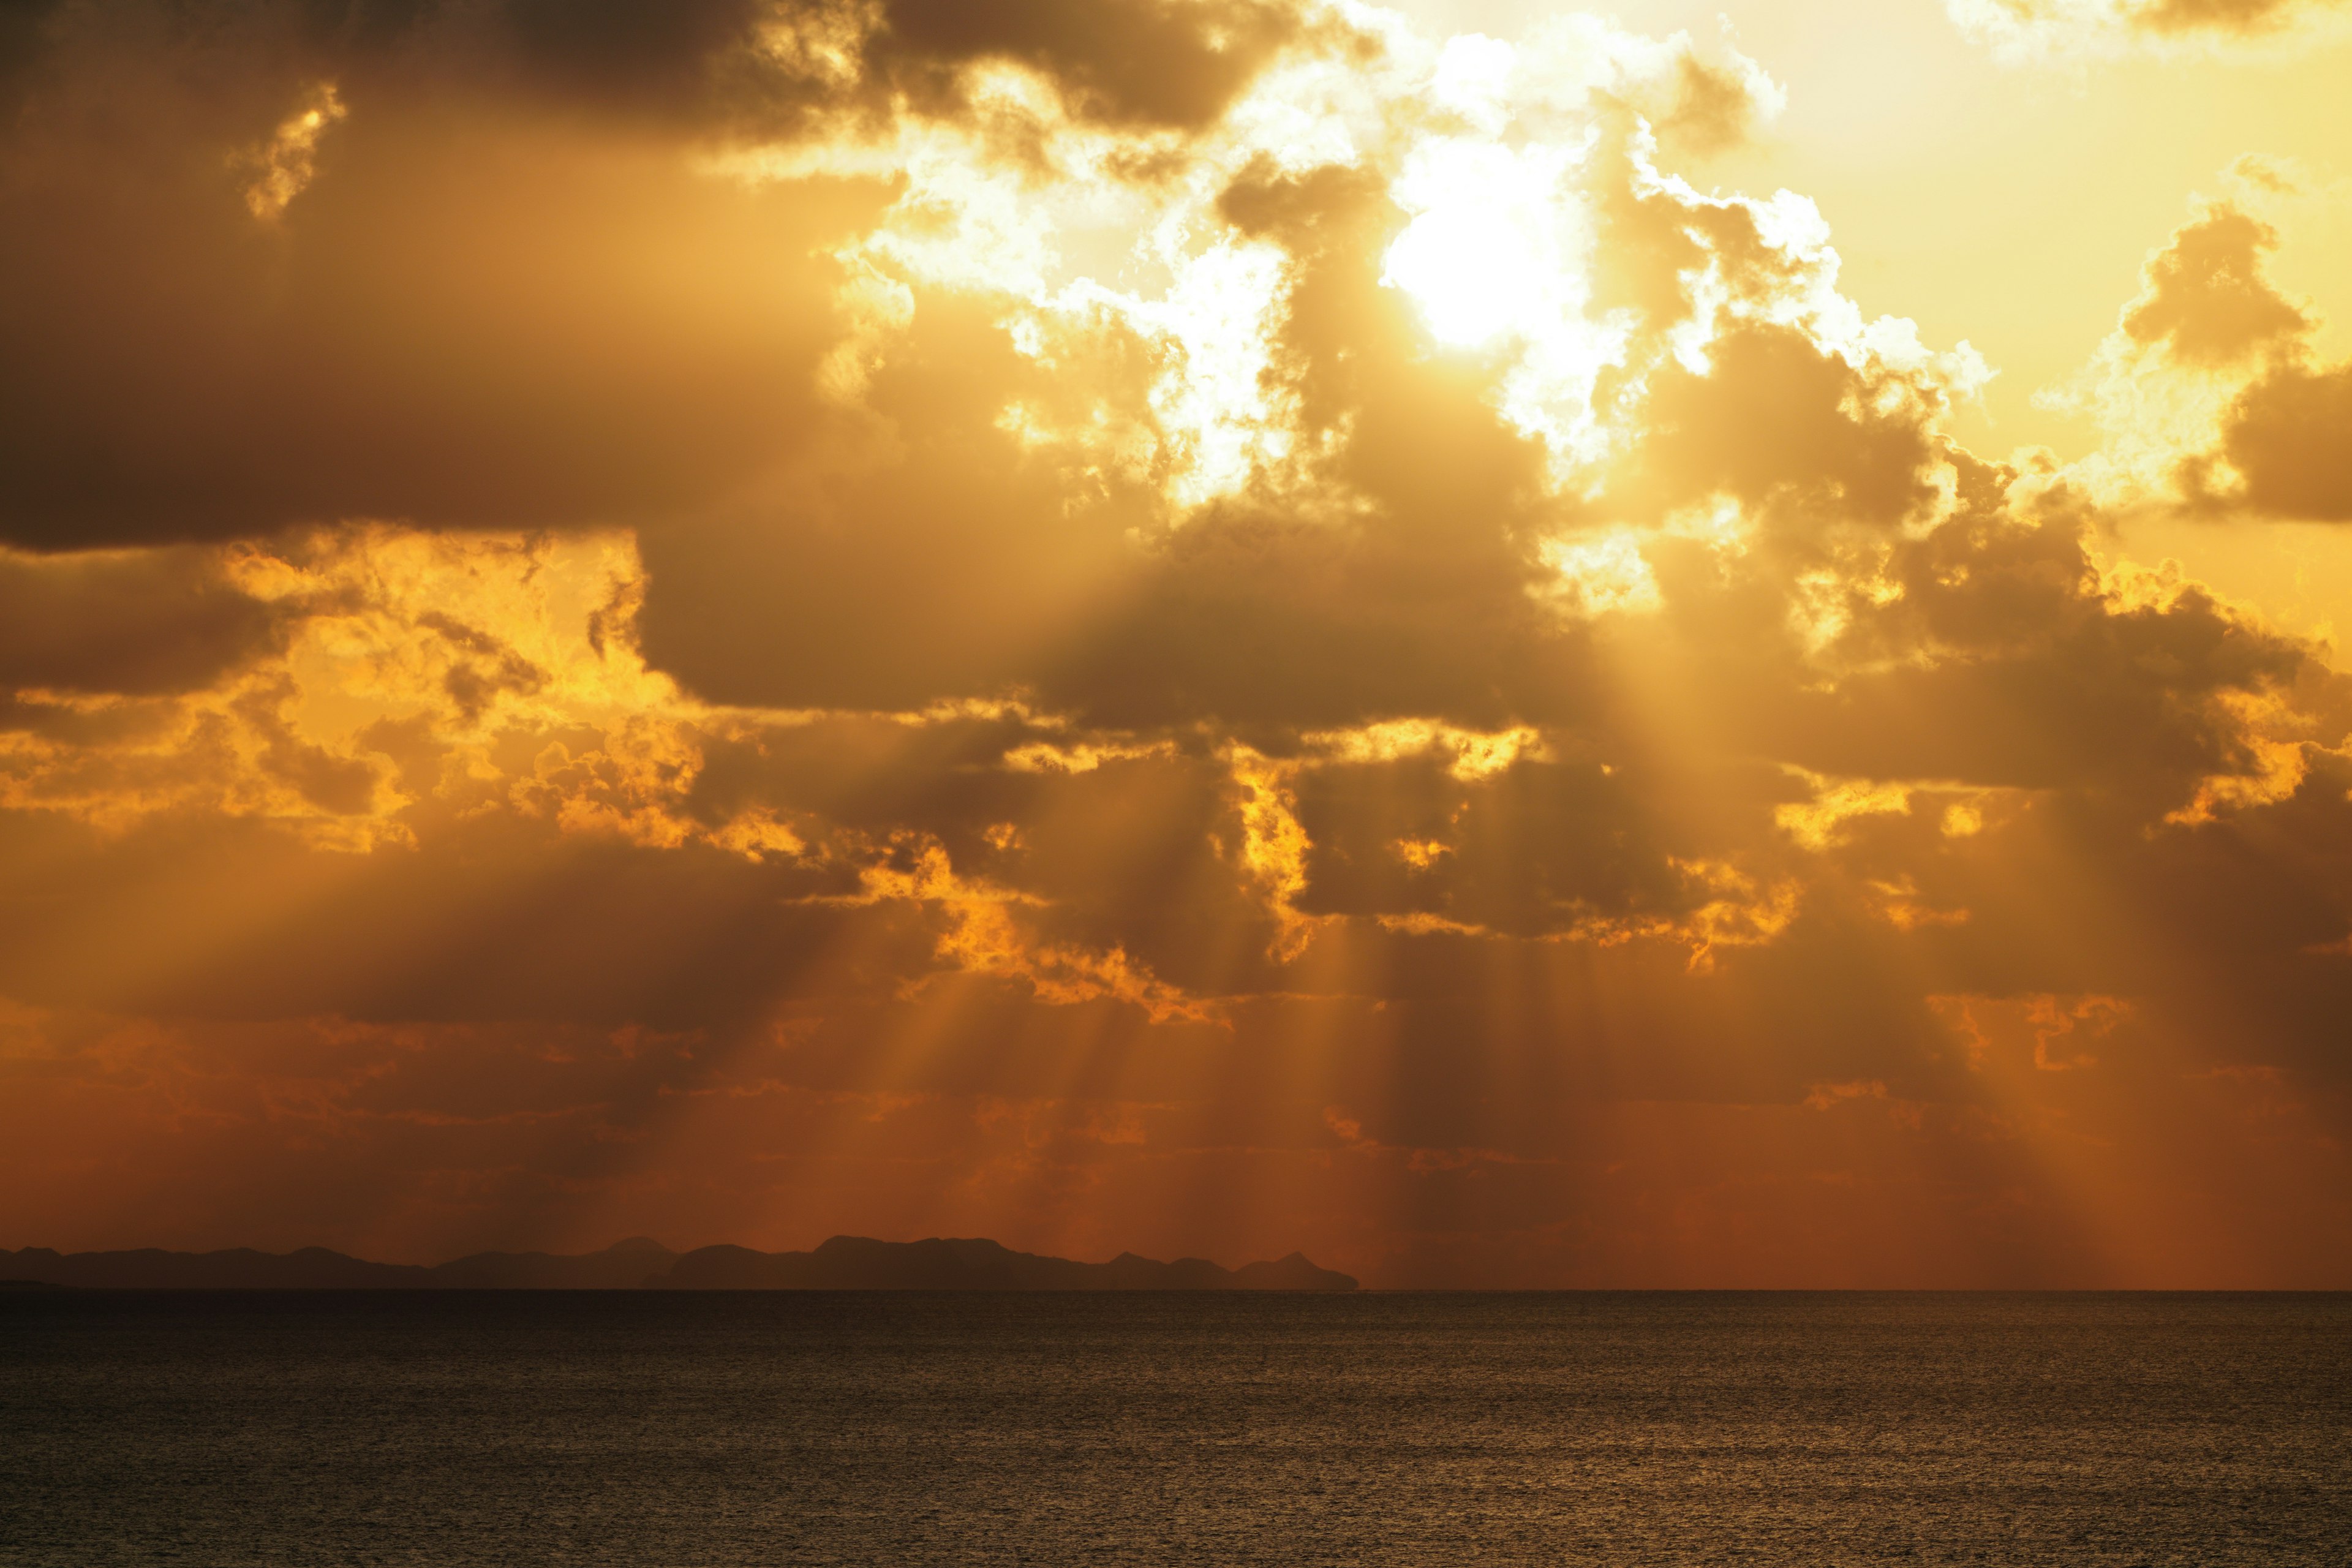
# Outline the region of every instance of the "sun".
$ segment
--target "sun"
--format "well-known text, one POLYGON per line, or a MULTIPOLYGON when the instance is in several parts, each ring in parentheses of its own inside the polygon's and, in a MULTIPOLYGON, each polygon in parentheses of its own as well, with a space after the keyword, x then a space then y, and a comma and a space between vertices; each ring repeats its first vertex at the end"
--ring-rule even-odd
POLYGON ((1565 194, 1564 177, 1578 160, 1574 149, 1536 144, 1516 149, 1489 141, 1449 138, 1430 141, 1408 155, 1391 195, 1412 217, 1384 257, 1383 283, 1401 289, 1412 299, 1432 335, 1447 346, 1476 349, 1513 336, 1530 340, 1547 336, 1568 316, 1581 314, 1583 247, 1574 204, 1565 194))

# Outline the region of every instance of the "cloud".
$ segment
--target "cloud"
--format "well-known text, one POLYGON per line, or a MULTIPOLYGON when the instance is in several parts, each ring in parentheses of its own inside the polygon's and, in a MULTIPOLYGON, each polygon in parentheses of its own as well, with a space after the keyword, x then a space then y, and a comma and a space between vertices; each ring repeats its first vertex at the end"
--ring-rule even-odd
MULTIPOLYGON (((2080 468, 2087 481, 2114 503, 2158 498, 2197 510, 2304 521, 2352 520, 2352 468, 2337 437, 2352 391, 2352 365, 2325 363, 2314 346, 2321 322, 2311 308, 2285 298, 2267 278, 2263 258, 2280 244, 2279 233, 2234 199, 2209 202, 2148 259, 2142 290, 2087 369, 2050 398, 2093 414, 2107 436, 2103 450, 2080 468)), ((2229 173, 2241 198, 2259 197, 2273 177, 2249 159, 2229 173)))
POLYGON ((2272 516, 2340 521, 2352 521, 2352 456, 2346 452, 2343 434, 2352 417, 2352 363, 2314 369, 2292 361, 2274 367, 2242 390, 2227 412, 2221 451, 2228 463, 2243 479, 2243 503, 2251 510, 2272 516))
POLYGON ((2312 324, 2306 313, 2281 296, 2263 275, 2261 257, 2278 244, 2277 231, 2235 207, 2221 205, 2179 230, 2147 265, 2146 293, 2125 311, 2121 324, 2125 336, 2143 347, 2161 344, 2177 361, 2195 366, 2225 366, 2307 331, 2312 324))
POLYGON ((2166 54, 2293 39, 2341 23, 2337 0, 1947 0, 1947 8, 1960 28, 2010 61, 2102 58, 2145 52, 2166 54))
POLYGON ((213 553, 182 548, 40 556, 0 551, 0 685, 58 693, 98 692, 140 696, 209 686, 230 668, 268 649, 276 626, 266 605, 242 591, 225 563, 213 553))
POLYGON ((25 237, 0 265, 0 331, 12 346, 0 390, 12 486, 0 536, 34 547, 236 536, 293 524, 384 516, 457 528, 645 521, 710 506, 776 470, 818 422, 814 374, 837 336, 829 301, 844 275, 833 256, 885 198, 881 181, 810 178, 757 189, 697 174, 688 149, 878 135, 896 115, 1002 140, 982 80, 998 67, 1033 76, 1070 120, 1181 133, 1214 115, 1297 29, 1290 13, 1248 4, 992 6, 601 3, 344 8, 224 2, 194 7, 59 5, 18 28, 20 112, 0 158, 0 225, 25 237))
POLYGON ((1041 5, 958 4, 953 0, 887 0, 863 48, 866 70, 918 101, 969 102, 969 87, 958 79, 974 64, 1004 63, 1035 70, 1054 84, 1066 109, 1079 118, 1140 126, 1199 127, 1215 119, 1279 47, 1301 29, 1297 12, 1259 0, 1180 0, 1175 5, 1121 0, 1105 5, 1080 0, 1045 0, 1041 5))
POLYGON ((260 226, 237 194, 234 171, 186 157, 167 129, 128 156, 20 139, 5 202, 10 230, 41 237, 7 252, 7 463, 19 477, 0 520, 7 537, 35 547, 233 537, 302 522, 381 515, 456 527, 636 518, 712 500, 773 460, 775 436, 806 421, 814 401, 808 380, 826 345, 829 262, 812 254, 865 200, 848 187, 756 200, 627 152, 506 124, 425 126, 377 118, 358 93, 317 156, 330 166, 260 226), (127 172, 120 164, 152 151, 153 164, 127 172))
MULTIPOLYGON (((1972 350, 1856 308, 1822 215, 1802 196, 1703 190, 1684 173, 1778 105, 1769 79, 1731 51, 1571 18, 1522 40, 1433 39, 1358 7, 513 5, 388 10, 57 8, 42 16, 5 142, 0 301, 11 488, 0 522, 0 990, 25 1014, 11 1067, 109 1149, 178 1137, 137 1182, 221 1154, 225 1208, 304 1170, 335 1194, 398 1188, 382 1235, 543 1224, 596 1205, 697 1215, 698 1239, 805 1240, 722 1222, 727 1192, 887 1233, 893 1214, 1121 1215, 1182 1252, 1181 1196, 1246 1230, 1291 1205, 1372 1279, 1691 1278, 1643 1216, 1758 1214, 1791 1237, 1806 1170, 1926 1172, 1901 1200, 2001 1279, 2057 1278, 2079 1238, 2045 1173, 2073 1116, 2130 1152, 2200 1107, 2183 1074, 2269 1071, 2304 1119, 2274 1180, 2328 1180, 2352 921, 2352 691, 2315 648, 2179 575, 2105 567, 2097 545, 2123 507, 2164 503, 2334 515, 2336 370, 2313 358, 2314 313, 2264 280, 2271 233, 2247 202, 2208 204, 2158 253, 2084 387, 2116 435, 2095 463, 1989 460, 1953 440, 1947 417, 1990 374, 1972 350), (2051 1205, 2002 1251, 1970 1215, 2018 1190, 2051 1205), (1620 1156, 1650 1171, 1612 1199, 1620 1156)), ((2221 1278, 2223 1247, 2120 1247, 2083 1279, 2221 1278)))

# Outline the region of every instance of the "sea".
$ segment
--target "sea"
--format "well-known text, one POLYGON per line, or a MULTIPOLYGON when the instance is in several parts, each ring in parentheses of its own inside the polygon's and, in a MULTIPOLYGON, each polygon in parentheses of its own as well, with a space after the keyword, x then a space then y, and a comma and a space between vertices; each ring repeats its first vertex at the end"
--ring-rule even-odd
POLYGON ((0 1295, 0 1563, 10 1564, 2352 1564, 2352 1295, 1673 1293, 1262 1295, 581 1292, 17 1292, 0 1295))

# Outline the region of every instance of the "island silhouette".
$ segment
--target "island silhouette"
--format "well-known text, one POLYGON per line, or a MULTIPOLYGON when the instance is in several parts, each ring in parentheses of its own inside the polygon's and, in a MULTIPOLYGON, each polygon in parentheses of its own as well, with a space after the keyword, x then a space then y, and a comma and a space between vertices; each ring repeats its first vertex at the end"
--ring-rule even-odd
POLYGON ((630 1238, 592 1254, 483 1251, 435 1266, 374 1262, 317 1247, 278 1255, 243 1247, 199 1253, 149 1249, 62 1253, 47 1248, 0 1249, 0 1281, 89 1289, 657 1289, 1349 1291, 1360 1288, 1353 1277, 1318 1268, 1299 1253, 1229 1269, 1200 1258, 1161 1261, 1127 1253, 1101 1264, 1020 1252, 989 1239, 930 1238, 905 1243, 837 1235, 810 1251, 764 1252, 723 1243, 679 1254, 646 1237, 630 1238))

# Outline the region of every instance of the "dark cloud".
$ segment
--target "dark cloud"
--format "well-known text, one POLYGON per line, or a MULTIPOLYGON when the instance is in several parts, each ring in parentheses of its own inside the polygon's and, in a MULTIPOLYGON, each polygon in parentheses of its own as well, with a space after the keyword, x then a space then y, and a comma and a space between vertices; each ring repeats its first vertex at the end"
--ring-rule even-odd
POLYGON ((1870 379, 1794 329, 1756 326, 1729 332, 1714 345, 1705 374, 1676 365, 1662 368, 1651 389, 1646 413, 1654 426, 1643 449, 1655 486, 1669 507, 1724 491, 1759 503, 1792 490, 1843 513, 1894 523, 1930 499, 1926 471, 1933 449, 1915 405, 1885 408, 1870 379))
POLYGON ((2123 315, 2123 330, 2132 341, 2144 344, 2165 343, 2182 363, 2202 366, 2226 365, 2305 331, 2312 325, 2304 312, 2280 295, 2263 275, 2260 258, 2278 243, 2275 230, 2233 207, 2219 206, 2177 232, 2169 245, 2148 262, 2144 296, 2123 315))
POLYGON ((68 691, 135 693, 180 691, 209 685, 232 667, 272 646, 277 620, 268 607, 235 586, 210 552, 183 549, 44 557, 0 552, 0 686, 42 688, 68 691))
POLYGON ((0 537, 44 548, 230 536, 362 515, 451 527, 576 526, 706 510, 774 468, 815 423, 817 363, 840 330, 828 301, 841 273, 829 257, 888 198, 882 187, 814 181, 754 188, 686 167, 679 134, 715 142, 810 133, 837 112, 866 125, 910 93, 926 112, 957 116, 962 68, 999 58, 1044 71, 1083 119, 1192 127, 1213 116, 1294 29, 1289 12, 1251 5, 898 7, 869 35, 855 8, 638 0, 491 5, 67 5, 13 19, 6 79, 24 98, 0 145, 0 227, 19 237, 0 262, 0 455, 16 479, 0 509, 0 537), (821 82, 763 38, 850 28, 851 79, 821 82))
POLYGON ((2352 521, 2352 364, 2315 369, 2290 362, 2271 370, 2249 384, 2231 404, 2225 419, 2222 452, 2242 478, 2246 504, 2275 518, 2352 521))
POLYGON ((7 344, 0 449, 16 478, 0 523, 16 541, 45 547, 250 534, 307 521, 376 515, 460 527, 583 523, 706 504, 764 469, 812 416, 814 369, 829 338, 830 264, 814 253, 873 205, 870 195, 824 184, 752 191, 651 164, 638 153, 478 122, 429 126, 355 119, 334 129, 337 170, 274 225, 256 224, 215 161, 158 147, 133 201, 117 170, 100 178, 79 155, 34 158, 0 196, 10 231, 40 237, 0 259, 0 340, 7 344))
POLYGON ((865 47, 867 70, 925 104, 958 102, 957 72, 975 61, 1002 61, 1031 68, 1055 83, 1074 115, 1113 124, 1197 128, 1215 119, 1279 47, 1302 31, 1297 9, 1258 0, 884 0, 881 27, 865 47))
POLYGON ((1739 707, 1751 716, 1769 713, 1790 727, 1770 740, 1775 752, 1828 773, 1872 777, 1935 778, 2030 789, 2069 788, 2137 796, 2137 809, 2158 815, 2183 805, 2200 778, 2245 764, 2242 726, 2230 700, 2287 692, 2314 663, 2307 645, 2224 609, 2193 585, 2159 599, 2135 601, 2100 582, 2080 520, 2060 510, 2037 521, 1964 511, 1933 533, 1894 551, 1888 573, 1902 593, 1880 605, 1858 593, 1843 607, 1849 623, 1839 642, 1854 666, 1833 688, 1815 688, 1784 707, 1765 692, 1740 692, 1739 707))
POLYGON ((2266 277, 2262 258, 2279 244, 2276 230, 2233 206, 2221 203, 2176 232, 2146 267, 2144 292, 2122 317, 2123 335, 2135 344, 2162 345, 2170 360, 2198 371, 2235 371, 2245 379, 2222 414, 2217 447, 2180 458, 2178 478, 2188 500, 2202 508, 2304 521, 2342 521, 2352 517, 2352 467, 2341 437, 2352 416, 2352 366, 2318 363, 2311 344, 2320 324, 2308 311, 2286 299, 2266 277))
POLYGON ((963 112, 961 72, 974 63, 1001 62, 1032 69, 1058 89, 1073 116, 1108 123, 1196 129, 1213 120, 1278 49, 1304 31, 1297 9, 1260 0, 1112 0, 1097 5, 893 0, 874 8, 840 0, 173 0, 102 5, 90 0, 39 0, 10 5, 0 42, 0 79, 61 79, 157 67, 230 100, 291 85, 298 72, 345 79, 377 109, 415 92, 518 93, 592 112, 618 112, 706 132, 792 132, 840 108, 884 114, 896 95, 933 114, 963 112))
MULTIPOLYGON (((671 4, 651 4, 645 0, 508 0, 502 8, 503 37, 520 68, 542 85, 595 102, 665 107, 690 114, 709 112, 709 101, 730 85, 720 73, 751 49, 759 26, 777 16, 777 9, 761 0, 677 0, 671 4)), ((789 102, 787 85, 781 79, 770 84, 789 102)))
POLYGON ((1006 340, 992 305, 925 292, 897 353, 875 373, 863 399, 871 419, 837 416, 824 457, 800 467, 780 502, 743 507, 716 521, 646 532, 646 647, 655 661, 713 700, 783 705, 916 708, 939 698, 991 694, 1034 677, 1043 650, 1070 635, 1074 623, 1123 595, 1140 564, 1128 535, 1150 520, 1145 484, 1113 474, 1078 484, 1056 453, 1028 449, 1001 421, 1007 402, 1141 398, 1143 366, 1124 363, 1116 349, 1082 379, 1022 357, 1006 340))

